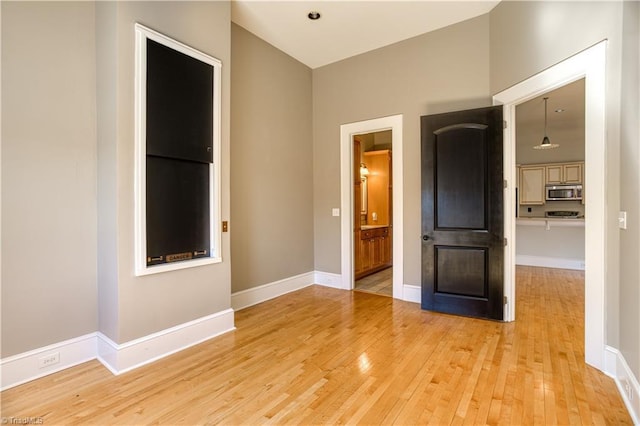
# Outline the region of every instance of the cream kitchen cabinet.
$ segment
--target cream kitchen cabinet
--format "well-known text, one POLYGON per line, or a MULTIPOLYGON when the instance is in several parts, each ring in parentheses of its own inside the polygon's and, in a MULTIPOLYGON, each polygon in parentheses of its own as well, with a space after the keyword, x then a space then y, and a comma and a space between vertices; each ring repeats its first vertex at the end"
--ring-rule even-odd
POLYGON ((519 187, 519 201, 520 205, 543 205, 545 202, 545 178, 546 168, 543 166, 520 166, 519 187))
POLYGON ((583 163, 578 163, 552 164, 546 166, 546 185, 563 184, 581 184, 583 175, 583 163))

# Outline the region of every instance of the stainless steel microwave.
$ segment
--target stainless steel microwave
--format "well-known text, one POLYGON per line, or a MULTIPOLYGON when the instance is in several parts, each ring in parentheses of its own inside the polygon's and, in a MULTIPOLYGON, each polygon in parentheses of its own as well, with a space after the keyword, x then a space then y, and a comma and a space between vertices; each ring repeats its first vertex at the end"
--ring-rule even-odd
POLYGON ((583 194, 583 189, 582 185, 546 185, 546 201, 561 200, 582 200, 583 194))

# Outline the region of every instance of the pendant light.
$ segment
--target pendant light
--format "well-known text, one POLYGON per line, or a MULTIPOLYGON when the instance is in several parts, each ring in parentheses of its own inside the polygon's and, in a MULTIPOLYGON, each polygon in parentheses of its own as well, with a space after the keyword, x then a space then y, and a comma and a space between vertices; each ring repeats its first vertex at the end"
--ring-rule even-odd
POLYGON ((361 176, 365 176, 369 175, 369 171, 365 163, 360 163, 360 174, 361 176))
POLYGON ((542 142, 538 145, 537 145, 532 148, 539 150, 546 149, 550 149, 559 147, 559 144, 552 144, 549 139, 547 135, 547 103, 548 97, 544 97, 545 109, 544 135, 542 142))

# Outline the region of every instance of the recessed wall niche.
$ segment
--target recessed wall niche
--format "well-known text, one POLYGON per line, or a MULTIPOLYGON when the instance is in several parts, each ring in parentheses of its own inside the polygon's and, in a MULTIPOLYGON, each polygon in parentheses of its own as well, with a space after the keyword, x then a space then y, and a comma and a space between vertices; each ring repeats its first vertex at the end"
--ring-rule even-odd
POLYGON ((136 125, 136 276, 221 262, 219 224, 220 210, 220 84, 221 62, 216 59, 146 27, 136 23, 136 91, 135 95, 136 125))

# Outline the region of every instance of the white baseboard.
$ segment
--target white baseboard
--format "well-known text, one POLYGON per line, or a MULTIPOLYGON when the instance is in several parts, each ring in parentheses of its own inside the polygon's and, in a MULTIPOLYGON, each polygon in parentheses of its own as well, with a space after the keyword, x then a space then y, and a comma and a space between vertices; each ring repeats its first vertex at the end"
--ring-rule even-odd
POLYGON ((538 256, 522 255, 516 255, 516 265, 521 265, 554 268, 578 270, 585 270, 585 261, 580 259, 570 259, 538 256))
POLYGON ((640 425, 640 386, 638 380, 634 375, 621 352, 615 348, 607 346, 605 350, 605 373, 614 379, 619 391, 628 410, 634 424, 640 425))
MULTIPOLYGON (((351 289, 343 283, 342 277, 340 274, 318 271, 314 271, 315 277, 314 284, 338 289, 351 290, 351 289)), ((402 300, 417 303, 421 303, 421 287, 413 285, 403 284, 402 300)))
POLYGON ((604 365, 604 373, 611 377, 615 379, 616 375, 617 367, 617 359, 620 354, 618 350, 609 346, 605 346, 604 365))
POLYGON ((122 344, 117 344, 100 332, 97 333, 97 359, 115 375, 121 374, 180 351, 235 329, 233 309, 227 309, 162 331, 122 344))
POLYGON ((310 272, 269 283, 253 288, 237 292, 231 295, 231 305, 234 310, 240 310, 285 294, 308 286, 314 284, 314 272, 310 272))
POLYGON ((421 287, 419 286, 404 284, 403 287, 403 300, 405 301, 412 302, 420 304, 421 302, 421 287))
POLYGON ((340 289, 344 289, 342 281, 342 276, 339 274, 325 272, 319 271, 314 271, 314 283, 320 285, 333 288, 340 289))
POLYGON ((5 358, 0 361, 1 381, 0 389, 4 390, 91 360, 96 358, 96 332, 82 336, 5 358), (40 367, 40 359, 46 357, 53 357, 57 355, 58 362, 53 362, 46 366, 40 367))
POLYGON ((120 374, 192 346, 234 329, 234 317, 232 308, 195 320, 122 344, 117 344, 100 332, 92 333, 6 358, 0 360, 1 391, 91 360, 97 359, 114 374, 120 374), (50 357, 58 360, 41 367, 41 359, 50 357))

